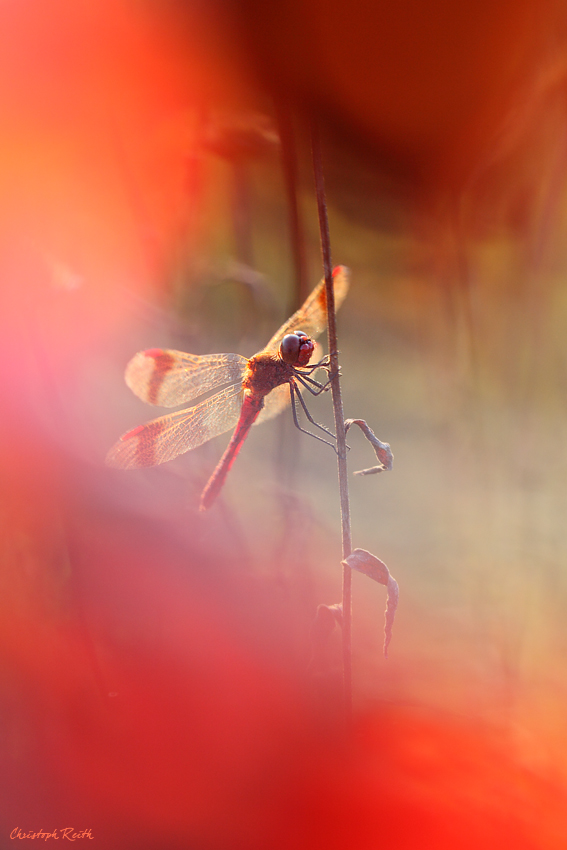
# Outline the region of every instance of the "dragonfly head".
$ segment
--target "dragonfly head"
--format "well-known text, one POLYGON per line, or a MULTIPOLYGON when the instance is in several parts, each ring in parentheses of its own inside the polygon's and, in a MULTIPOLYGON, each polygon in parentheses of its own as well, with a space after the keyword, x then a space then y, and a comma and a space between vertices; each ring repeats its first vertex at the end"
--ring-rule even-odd
POLYGON ((280 356, 284 362, 294 366, 305 366, 309 362, 315 346, 314 342, 302 331, 298 331, 284 336, 280 345, 280 356))

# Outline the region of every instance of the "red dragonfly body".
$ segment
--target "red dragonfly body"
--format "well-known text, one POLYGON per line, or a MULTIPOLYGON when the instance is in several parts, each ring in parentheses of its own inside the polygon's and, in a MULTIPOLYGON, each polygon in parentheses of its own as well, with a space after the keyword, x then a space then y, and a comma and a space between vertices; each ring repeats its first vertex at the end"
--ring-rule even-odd
MULTIPOLYGON (((220 386, 228 385, 218 393, 191 407, 149 422, 123 435, 110 451, 106 460, 108 465, 124 469, 155 466, 196 447, 216 436, 234 428, 234 433, 227 448, 202 494, 201 510, 209 508, 220 491, 228 473, 252 425, 276 415, 297 397, 306 410, 297 385, 297 380, 313 393, 312 385, 318 386, 309 376, 318 365, 308 366, 315 347, 314 339, 323 330, 326 320, 326 300, 323 280, 311 294, 304 304, 276 333, 264 350, 248 359, 236 354, 222 354, 198 356, 170 350, 153 349, 137 353, 126 368, 126 382, 135 394, 148 403, 169 407, 184 403, 220 386)), ((348 270, 340 265, 333 272, 336 307, 340 306, 348 289, 348 270)))

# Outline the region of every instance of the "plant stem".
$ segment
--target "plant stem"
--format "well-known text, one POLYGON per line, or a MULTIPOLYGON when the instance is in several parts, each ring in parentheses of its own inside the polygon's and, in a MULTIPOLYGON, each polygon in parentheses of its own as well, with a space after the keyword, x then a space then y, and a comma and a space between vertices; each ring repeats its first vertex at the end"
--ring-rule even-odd
MULTIPOLYGON (((339 375, 339 367, 330 237, 322 162, 320 138, 317 126, 313 122, 312 131, 312 150, 315 185, 319 219, 321 246, 326 288, 328 342, 329 346, 331 385, 337 441, 338 477, 339 481, 342 533, 342 545, 343 561, 350 556, 352 549, 346 453, 346 435, 339 375)), ((342 612, 343 670, 345 715, 348 725, 352 719, 352 664, 351 641, 352 607, 351 583, 352 571, 348 564, 343 564, 342 612)))

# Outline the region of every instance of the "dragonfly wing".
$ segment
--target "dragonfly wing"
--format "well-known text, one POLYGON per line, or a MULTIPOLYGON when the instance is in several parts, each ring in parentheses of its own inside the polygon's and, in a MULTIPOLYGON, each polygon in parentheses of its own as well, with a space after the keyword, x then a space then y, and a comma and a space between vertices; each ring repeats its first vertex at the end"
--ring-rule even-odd
POLYGON ((112 467, 127 469, 149 467, 160 464, 201 445, 214 437, 232 429, 238 421, 242 404, 243 392, 240 384, 235 384, 208 398, 193 407, 161 417, 138 427, 122 436, 107 455, 106 464, 112 467))
POLYGON ((280 414, 290 403, 290 385, 286 383, 276 387, 265 397, 264 406, 254 424, 258 425, 280 414))
POLYGON ((248 359, 236 354, 215 354, 199 356, 173 350, 151 349, 136 353, 126 367, 125 379, 128 386, 139 398, 148 403, 165 407, 173 407, 187 402, 217 387, 241 380, 248 359))
MULTIPOLYGON (((300 309, 287 320, 272 338, 266 347, 265 351, 276 352, 279 348, 281 341, 285 335, 301 329, 311 338, 315 338, 326 328, 326 302, 325 283, 324 278, 315 288, 300 309)), ((349 283, 349 269, 344 266, 337 266, 333 272, 335 303, 335 309, 339 308, 347 294, 349 283)))

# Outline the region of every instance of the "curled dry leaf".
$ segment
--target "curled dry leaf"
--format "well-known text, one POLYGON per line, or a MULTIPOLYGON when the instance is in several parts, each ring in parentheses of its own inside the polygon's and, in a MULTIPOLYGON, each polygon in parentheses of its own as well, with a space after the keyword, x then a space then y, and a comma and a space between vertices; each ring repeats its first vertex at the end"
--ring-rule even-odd
POLYGON ((345 431, 346 433, 353 424, 357 424, 373 447, 380 465, 365 469, 356 471, 355 470, 354 475, 366 475, 379 473, 383 471, 390 471, 393 467, 393 463, 394 457, 389 444, 381 441, 377 438, 372 430, 367 424, 365 420, 359 419, 349 419, 345 421, 345 431))
POLYGON ((324 660, 328 640, 336 625, 342 626, 343 618, 341 603, 331 605, 321 604, 318 606, 316 616, 311 629, 312 651, 312 656, 309 668, 313 670, 326 666, 324 660))
POLYGON ((315 639, 326 639, 333 630, 336 624, 342 627, 342 605, 339 603, 331 605, 320 604, 317 609, 317 614, 312 629, 312 637, 315 639))
POLYGON ((344 561, 347 565, 386 586, 388 591, 385 623, 384 657, 388 658, 387 651, 391 640, 394 620, 399 598, 399 590, 397 582, 391 575, 385 563, 365 549, 357 548, 344 561))

